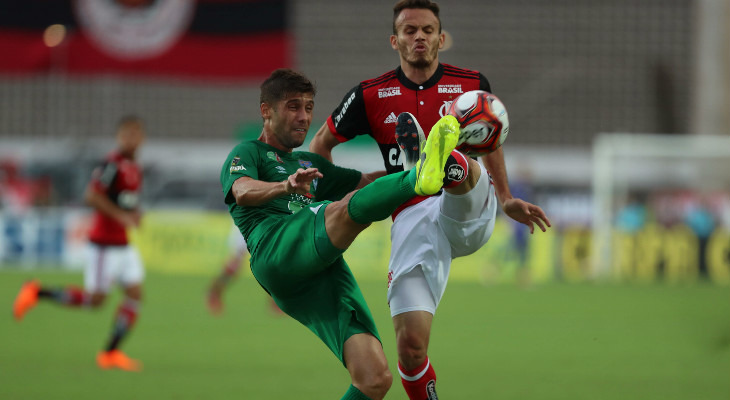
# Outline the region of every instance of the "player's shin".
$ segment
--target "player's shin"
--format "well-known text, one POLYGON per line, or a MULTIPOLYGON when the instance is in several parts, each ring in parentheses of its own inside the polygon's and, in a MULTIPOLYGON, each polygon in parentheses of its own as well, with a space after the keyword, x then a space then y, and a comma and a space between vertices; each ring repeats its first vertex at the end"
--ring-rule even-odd
POLYGON ((415 169, 405 172, 393 174, 382 177, 374 181, 356 192, 351 198, 348 204, 348 212, 353 221, 361 224, 365 224, 386 219, 389 216, 404 202, 415 196, 414 186, 416 175, 415 169))
POLYGON ((119 307, 116 314, 111 338, 106 348, 106 351, 111 351, 117 348, 124 337, 126 336, 133 326, 137 318, 139 301, 129 298, 125 298, 123 302, 119 307))
POLYGON ((436 374, 427 356, 423 364, 413 370, 405 371, 400 363, 398 363, 398 370, 401 377, 402 384, 410 400, 438 400, 435 387, 436 379, 436 374))
POLYGON ((72 307, 81 307, 88 306, 91 301, 91 296, 82 289, 74 286, 71 286, 66 288, 51 289, 42 287, 38 292, 38 297, 42 299, 47 299, 60 304, 72 307))

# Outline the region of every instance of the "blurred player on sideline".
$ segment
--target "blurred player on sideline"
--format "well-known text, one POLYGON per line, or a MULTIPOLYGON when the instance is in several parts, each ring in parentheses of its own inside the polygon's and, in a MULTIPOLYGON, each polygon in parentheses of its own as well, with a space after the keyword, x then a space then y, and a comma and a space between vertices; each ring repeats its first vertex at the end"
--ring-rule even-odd
POLYGON ((208 290, 207 297, 207 303, 209 311, 214 315, 220 315, 223 311, 223 306, 222 297, 223 293, 230 283, 230 281, 236 277, 241 267, 244 258, 248 251, 246 243, 238 229, 234 225, 231 230, 228 240, 229 248, 231 250, 230 254, 224 263, 223 267, 219 274, 214 278, 208 290))
POLYGON ((116 313, 111 335, 104 350, 97 353, 97 365, 103 369, 117 368, 129 371, 141 371, 141 363, 128 357, 118 349, 121 342, 129 333, 136 321, 142 294, 142 284, 144 273, 142 262, 136 249, 128 243, 127 229, 139 227, 140 222, 139 195, 142 184, 142 172, 134 157, 145 138, 143 121, 137 116, 125 116, 119 122, 116 135, 117 148, 108 155, 103 165, 95 169, 85 192, 85 200, 94 210, 90 233, 87 263, 84 274, 84 289, 77 287, 58 288, 42 285, 35 279, 23 285, 14 303, 14 316, 19 322, 40 299, 76 308, 92 309, 100 307, 104 302, 113 283, 120 283, 124 292, 124 297, 116 313))
MULTIPOLYGON (((241 233, 235 225, 233 225, 230 233, 228 242, 231 253, 224 263, 223 267, 219 274, 214 278, 208 290, 207 297, 207 305, 211 314, 216 315, 221 315, 223 311, 223 294, 231 282, 237 275, 241 268, 244 258, 248 252, 246 243, 241 233)), ((270 299, 270 306, 273 313, 282 314, 282 312, 273 300, 274 299, 270 299)))
MULTIPOLYGON (((398 367, 403 387, 411 400, 436 399, 436 374, 427 354, 433 317, 444 292, 453 258, 470 254, 486 243, 493 230, 496 207, 500 206, 508 216, 528 226, 533 233, 535 223, 544 231, 550 224, 541 208, 512 196, 509 189, 503 153, 501 148, 483 157, 486 170, 478 162, 457 152, 453 155, 467 184, 452 188, 445 184, 444 195, 414 199, 395 215, 391 233, 388 298, 397 341, 398 367)), ((445 35, 442 31, 438 5, 428 0, 401 0, 393 8, 393 33, 390 38, 391 47, 399 54, 400 66, 376 78, 364 81, 349 91, 312 140, 309 150, 332 160, 331 150, 337 145, 361 135, 369 135, 378 143, 388 174, 404 170, 399 159, 401 152, 393 131, 402 139, 421 130, 416 120, 426 129, 441 121, 452 101, 462 93, 473 90, 491 91, 488 80, 479 72, 439 63, 439 51, 445 43, 445 35)))

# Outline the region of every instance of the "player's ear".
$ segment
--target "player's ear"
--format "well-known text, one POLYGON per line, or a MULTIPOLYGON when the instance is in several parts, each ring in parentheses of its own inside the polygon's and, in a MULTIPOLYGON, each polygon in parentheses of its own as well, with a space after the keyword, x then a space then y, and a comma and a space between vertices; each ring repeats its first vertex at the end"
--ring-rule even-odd
POLYGON ((264 102, 263 101, 260 105, 260 109, 261 115, 264 120, 266 120, 271 118, 271 113, 272 111, 270 105, 264 102))
POLYGON ((398 50, 397 37, 396 35, 391 35, 390 38, 390 42, 393 49, 397 51, 398 50))
POLYGON ((443 49, 445 42, 446 37, 444 32, 442 31, 439 35, 439 49, 443 49))

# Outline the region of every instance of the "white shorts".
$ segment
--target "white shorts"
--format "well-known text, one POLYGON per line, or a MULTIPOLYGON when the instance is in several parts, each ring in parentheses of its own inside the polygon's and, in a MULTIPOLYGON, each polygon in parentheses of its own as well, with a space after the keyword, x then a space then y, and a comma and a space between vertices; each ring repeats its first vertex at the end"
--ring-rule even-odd
POLYGON ((85 288, 87 292, 94 293, 107 293, 113 283, 118 283, 125 287, 140 284, 144 278, 144 270, 140 255, 136 249, 131 245, 121 246, 105 246, 89 243, 87 253, 87 262, 84 277, 85 288))
POLYGON ((240 231, 236 225, 233 225, 228 237, 228 245, 231 256, 239 256, 245 254, 247 251, 247 245, 245 239, 240 231))
MULTIPOLYGON (((453 195, 445 192, 440 196, 431 197, 402 211, 396 218, 391 229, 391 253, 389 265, 389 283, 387 296, 392 316, 405 312, 420 310, 434 313, 445 291, 452 259, 474 253, 488 241, 493 231, 498 206, 494 187, 485 168, 480 164, 482 173, 475 187, 465 195, 453 195), (407 274, 413 281, 414 275, 408 273, 419 265, 422 271, 421 285, 430 289, 431 300, 423 297, 423 291, 408 289, 399 285, 399 280, 407 274)), ((405 286, 413 286, 412 282, 405 286)))

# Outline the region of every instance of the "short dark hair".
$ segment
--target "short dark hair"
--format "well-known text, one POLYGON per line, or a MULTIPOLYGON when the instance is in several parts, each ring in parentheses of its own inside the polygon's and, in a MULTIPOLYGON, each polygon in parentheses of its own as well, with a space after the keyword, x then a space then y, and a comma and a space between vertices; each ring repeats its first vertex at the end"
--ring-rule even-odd
POLYGON ((440 9, 438 3, 428 0, 401 0, 393 6, 393 34, 397 35, 396 21, 401 12, 405 9, 426 9, 432 11, 436 17, 438 21, 439 25, 439 34, 441 31, 441 22, 439 14, 440 9))
POLYGON ((132 124, 144 125, 144 121, 142 118, 135 114, 126 114, 120 118, 117 124, 118 129, 126 126, 132 124))
POLYGON ((317 94, 314 84, 304 75, 291 69, 283 68, 273 71, 271 74, 260 86, 260 104, 266 103, 272 105, 277 102, 284 99, 288 95, 296 93, 311 93, 313 96, 317 94))

